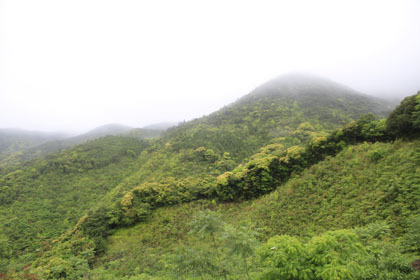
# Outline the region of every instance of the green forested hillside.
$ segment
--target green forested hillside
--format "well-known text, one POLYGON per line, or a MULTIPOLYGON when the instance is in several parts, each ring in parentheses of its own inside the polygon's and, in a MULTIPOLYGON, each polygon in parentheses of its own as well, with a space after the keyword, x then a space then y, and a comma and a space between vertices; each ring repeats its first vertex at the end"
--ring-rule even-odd
MULTIPOLYGON (((335 157, 331 157, 307 170, 300 176, 296 176, 272 193, 256 200, 238 203, 216 204, 206 201, 201 201, 159 209, 146 221, 128 229, 121 229, 108 238, 105 252, 94 263, 94 270, 88 274, 88 279, 178 279, 172 274, 173 270, 171 255, 179 253, 183 246, 191 247, 198 246, 204 251, 206 245, 197 239, 197 235, 189 234, 194 214, 201 210, 208 208, 219 213, 223 221, 239 228, 245 222, 255 228, 260 228, 258 236, 262 243, 272 236, 285 234, 306 240, 312 237, 330 231, 366 226, 358 234, 377 230, 380 237, 404 247, 404 235, 410 226, 410 217, 420 214, 420 147, 419 140, 411 142, 380 143, 372 144, 367 143, 348 147, 335 157)), ((258 258, 249 258, 252 273, 256 278, 263 270, 258 258)), ((230 274, 229 279, 243 279, 238 268, 233 263, 226 267, 230 274)), ((223 253, 230 263, 226 247, 223 253)))
MULTIPOLYGON (((189 234, 189 221, 197 210, 203 208, 221 209, 223 219, 235 226, 222 225, 217 234, 221 245, 225 237, 233 242, 241 236, 251 241, 257 238, 260 242, 275 234, 296 234, 304 238, 339 228, 364 225, 381 219, 376 216, 362 223, 351 222, 311 224, 306 231, 296 226, 295 232, 281 228, 288 221, 273 217, 286 211, 280 203, 268 201, 257 207, 265 198, 248 202, 278 188, 277 194, 284 188, 285 181, 293 182, 303 170, 321 161, 328 156, 332 157, 348 146, 366 141, 389 141, 398 136, 398 132, 389 134, 385 120, 375 120, 375 115, 368 115, 337 130, 350 121, 370 112, 381 115, 389 111, 386 104, 330 82, 311 77, 294 76, 273 81, 234 103, 206 117, 182 124, 170 129, 159 138, 148 140, 139 140, 134 137, 105 137, 46 157, 3 169, 0 182, 2 205, 0 247, 2 271, 8 271, 8 277, 39 277, 43 279, 79 279, 86 276, 95 279, 111 279, 143 273, 167 277, 176 264, 171 259, 181 256, 175 250, 190 251, 189 244, 212 247, 202 240, 189 234), (126 260, 114 260, 110 245, 114 237, 126 233, 138 235, 135 228, 141 228, 146 237, 141 248, 127 241, 127 246, 148 252, 132 253, 129 249, 119 255, 126 260), (137 254, 155 268, 143 264, 131 254, 137 254), (256 221, 242 228, 238 222, 256 221), (263 227, 257 234, 251 234, 254 227, 263 227), (186 241, 185 246, 178 246, 177 241, 186 241), (271 204, 280 207, 266 210, 271 204), (22 268, 29 264, 33 265, 22 272, 22 268), (263 211, 272 211, 266 218, 263 211), (168 219, 157 218, 159 213, 168 219), (123 261, 130 265, 124 269, 123 261), (109 266, 114 272, 106 271, 109 266)), ((234 279, 241 279, 238 271, 216 272, 197 273, 196 277, 225 276, 234 279)), ((408 221, 400 222, 393 218, 389 225, 399 236, 405 231, 408 221)), ((221 247, 208 253, 229 262, 221 247)), ((243 255, 246 264, 261 266, 249 255, 243 255)), ((379 161, 384 155, 375 151, 369 159, 379 161)), ((263 270, 254 267, 249 269, 255 276, 263 270)), ((297 220, 305 218, 311 215, 305 212, 297 220)), ((407 215, 415 213, 417 205, 414 206, 407 215)), ((233 253, 235 261, 231 265, 242 259, 233 253)), ((339 163, 345 168, 346 161, 342 158, 339 163)), ((145 275, 133 279, 150 279, 145 275)), ((366 152, 373 148, 366 144, 366 152)), ((251 249, 242 248, 243 254, 251 249)), ((342 175, 336 170, 338 180, 342 175)), ((310 210, 309 203, 303 208, 310 210)))
MULTIPOLYGON (((410 217, 420 214, 420 141, 411 142, 399 141, 392 143, 367 143, 348 147, 335 157, 331 157, 305 171, 302 175, 295 177, 272 193, 256 200, 238 203, 216 204, 206 201, 201 201, 158 210, 146 221, 131 228, 119 230, 108 239, 106 252, 98 258, 88 279, 107 279, 113 278, 148 279, 146 275, 154 276, 158 279, 177 279, 171 273, 173 268, 169 256, 181 248, 180 242, 185 243, 192 247, 202 243, 188 235, 194 213, 207 208, 217 211, 225 222, 240 227, 243 222, 247 222, 256 228, 260 228, 259 237, 262 242, 275 235, 292 235, 304 240, 329 231, 365 226, 367 231, 376 229, 383 232, 383 238, 399 244, 404 248, 404 235, 410 226, 410 217)), ((252 259, 254 275, 261 271, 258 257, 252 259)), ((233 265, 227 267, 233 274, 240 272, 233 265)), ((242 279, 239 274, 235 279, 242 279)))
MULTIPOLYGON (((303 145, 315 137, 324 136, 333 130, 364 114, 371 113, 377 113, 381 116, 390 110, 387 103, 358 93, 347 88, 316 78, 297 75, 293 80, 294 88, 287 82, 287 86, 264 90, 259 89, 234 103, 208 116, 181 124, 165 133, 148 152, 139 157, 139 161, 144 161, 143 167, 127 181, 124 191, 145 182, 155 181, 167 178, 204 178, 203 183, 241 163, 246 162, 250 156, 258 152, 260 148, 269 144, 281 144, 286 148, 296 145, 303 145), (314 84, 313 90, 309 85, 314 84), (322 90, 318 89, 322 84, 322 90)), ((288 77, 275 80, 280 84, 286 83, 288 77)), ((195 181, 191 185, 201 184, 195 181)))
POLYGON ((181 149, 190 144, 197 146, 209 146, 217 152, 228 151, 234 159, 241 161, 245 158, 258 151, 259 148, 275 141, 285 141, 289 145, 296 145, 307 141, 311 134, 321 134, 344 125, 350 121, 356 119, 363 114, 372 113, 378 116, 384 116, 391 111, 392 107, 385 101, 364 95, 341 85, 315 77, 297 74, 280 77, 266 83, 232 104, 206 117, 187 123, 167 134, 166 140, 172 138, 174 149, 181 149), (275 139, 285 137, 288 138, 283 140, 275 139), (293 140, 288 139, 291 136, 293 140))
POLYGON ((75 224, 85 211, 94 206, 106 193, 114 188, 120 181, 134 170, 136 157, 148 146, 147 142, 131 138, 109 136, 50 156, 44 159, 27 162, 18 166, 3 170, 0 179, 0 242, 1 264, 3 269, 8 262, 22 264, 34 258, 35 252, 46 246, 50 246, 51 239, 59 236, 75 224))

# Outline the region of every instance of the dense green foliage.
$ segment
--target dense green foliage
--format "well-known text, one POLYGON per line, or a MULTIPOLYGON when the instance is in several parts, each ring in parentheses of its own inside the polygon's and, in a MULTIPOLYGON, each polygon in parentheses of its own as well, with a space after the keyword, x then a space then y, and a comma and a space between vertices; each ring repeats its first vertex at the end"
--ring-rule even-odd
MULTIPOLYGON (((246 205, 213 205, 202 202, 157 211, 151 219, 132 228, 119 231, 108 240, 109 247, 94 269, 86 274, 86 279, 223 279, 225 274, 227 279, 271 279, 416 279, 420 276, 409 266, 412 258, 402 253, 402 247, 389 240, 395 240, 395 236, 386 224, 382 222, 373 223, 353 229, 327 231, 304 238, 285 234, 271 237, 268 241, 261 242, 257 239, 261 234, 240 222, 237 215, 242 215, 251 208, 246 205), (199 210, 207 207, 217 207, 218 213, 206 210, 201 212, 199 210)), ((260 207, 254 203, 253 208, 260 207)))
POLYGON ((371 145, 367 143, 349 147, 335 157, 331 157, 305 171, 301 176, 297 176, 271 194, 256 201, 258 207, 259 226, 266 229, 268 236, 279 232, 303 236, 322 232, 328 229, 348 228, 384 220, 388 222, 394 232, 399 235, 403 232, 407 225, 409 217, 419 213, 420 183, 419 169, 420 163, 420 156, 419 141, 409 143, 401 141, 393 144, 376 143, 371 145))
POLYGON ((327 137, 319 137, 315 138, 304 147, 298 146, 293 146, 285 150, 282 145, 269 145, 261 149, 261 152, 255 155, 248 163, 243 166, 239 166, 232 171, 219 176, 217 184, 217 197, 222 200, 228 200, 249 199, 258 197, 275 189, 279 184, 288 180, 293 173, 297 173, 306 168, 322 160, 327 156, 332 156, 336 154, 349 144, 354 144, 366 141, 377 141, 390 139, 385 129, 383 120, 376 121, 374 115, 364 115, 356 122, 351 122, 344 128, 336 131, 327 137))
MULTIPOLYGON (((191 214, 206 207, 215 208, 224 215, 224 220, 235 225, 237 229, 241 228, 240 221, 252 220, 256 227, 263 229, 259 236, 262 240, 275 235, 290 235, 279 239, 292 238, 303 247, 301 252, 307 259, 308 263, 300 262, 302 266, 313 266, 306 252, 318 244, 313 242, 326 239, 331 246, 338 240, 336 234, 342 235, 349 243, 338 243, 345 247, 339 249, 351 250, 355 246, 361 249, 343 256, 342 260, 351 259, 362 274, 354 279, 408 279, 417 275, 407 276, 413 272, 408 265, 409 260, 399 252, 403 250, 415 251, 420 246, 416 220, 408 217, 418 217, 419 211, 420 191, 419 162, 420 156, 419 141, 409 143, 400 141, 393 144, 375 143, 348 147, 335 157, 330 157, 304 172, 302 176, 297 176, 271 194, 251 202, 228 204, 215 204, 203 202, 162 209, 153 214, 151 218, 133 228, 120 230, 109 239, 106 254, 101 258, 100 265, 92 272, 91 279, 99 279, 107 274, 117 278, 132 275, 154 275, 158 279, 171 279, 172 266, 165 272, 167 266, 165 256, 174 252, 186 250, 185 245, 178 245, 179 240, 185 240, 190 251, 207 247, 201 243, 200 235, 189 236, 191 214), (361 225, 367 226, 362 230, 347 230, 335 233, 326 231, 352 228, 361 225), (373 154, 381 153, 381 160, 372 159, 373 154), (385 220, 388 225, 378 223, 385 220), (109 270, 103 270, 104 266, 109 266, 109 270), (307 244, 308 238, 314 240, 307 244), (356 244, 352 244, 352 240, 357 240, 356 244)), ((245 279, 244 266, 240 259, 236 259, 237 264, 230 267, 232 279, 245 279)), ((248 259, 252 276, 262 272, 256 257, 248 259)), ((213 248, 211 237, 207 237, 208 250, 213 248)), ((228 246, 225 245, 223 258, 228 258, 228 246)), ((328 262, 321 266, 319 272, 328 267, 328 262)), ((210 258, 211 254, 207 252, 204 256, 197 255, 198 259, 205 256, 210 258)), ((270 272, 270 265, 263 261, 267 266, 265 274, 270 272)), ((338 272, 346 266, 337 266, 338 272)), ((213 255, 213 260, 218 264, 217 257, 213 255)), ((272 249, 273 245, 263 245, 272 249)), ((339 250, 333 246, 331 250, 339 250)), ((279 272, 275 268, 272 273, 279 272)))
POLYGON ((25 263, 34 257, 35 250, 46 249, 50 246, 50 240, 59 236, 76 223, 80 217, 109 191, 113 189, 123 178, 132 172, 136 156, 147 147, 147 142, 137 140, 133 138, 114 137, 110 136, 78 147, 49 156, 45 159, 27 163, 4 171, 0 178, 0 224, 1 232, 0 236, 2 251, 1 260, 9 259, 12 263, 23 256, 25 263))
MULTIPOLYGON (((357 122, 351 124, 345 128, 334 133, 328 138, 316 139, 305 148, 295 146, 283 151, 283 145, 270 145, 262 149, 261 153, 255 155, 244 167, 240 166, 231 172, 227 172, 219 176, 216 182, 202 179, 196 182, 190 179, 177 182, 174 178, 164 179, 158 183, 144 183, 125 194, 120 203, 113 206, 102 207, 89 214, 85 222, 81 224, 81 229, 91 238, 95 239, 100 246, 102 239, 112 232, 112 229, 145 220, 150 214, 156 208, 204 198, 216 199, 221 201, 240 200, 255 198, 275 189, 277 185, 288 180, 292 173, 298 172, 330 155, 336 153, 349 143, 358 142, 369 138, 374 139, 371 134, 377 135, 378 140, 382 138, 385 133, 381 125, 377 126, 373 117, 368 115, 357 122), (368 135, 364 133, 366 127, 380 128, 376 130, 369 130, 368 135)), ((214 156, 213 152, 209 154, 205 148, 200 148, 196 150, 204 161, 214 156)), ((96 250, 102 250, 99 246, 96 250)))
POLYGON ((259 252, 266 267, 265 271, 259 279, 269 280, 274 279, 296 280, 317 279, 321 280, 362 279, 417 279, 419 275, 410 267, 409 262, 398 250, 398 248, 377 239, 384 236, 373 237, 369 227, 355 230, 346 230, 328 231, 312 238, 306 242, 302 242, 299 238, 287 235, 275 236, 271 238, 261 247, 259 252), (357 235, 360 231, 364 233, 363 239, 357 235))
POLYGON ((396 277, 407 279, 415 274, 408 265, 406 253, 417 254, 416 232, 419 209, 419 160, 418 141, 390 143, 396 138, 413 137, 413 133, 395 132, 389 121, 377 120, 374 114, 361 115, 370 112, 380 114, 386 111, 377 101, 324 81, 296 82, 290 83, 280 79, 268 84, 233 104, 211 115, 174 127, 157 139, 139 141, 143 136, 134 131, 127 137, 106 137, 43 158, 15 166, 7 165, 0 173, 1 200, 0 237, 1 270, 13 269, 7 274, 11 278, 27 264, 33 263, 15 277, 34 275, 43 279, 213 279, 276 279, 281 276, 286 279, 392 279, 396 277), (386 234, 368 238, 374 222, 386 221, 386 234), (207 208, 219 209, 219 215, 209 211, 194 213, 207 208), (296 254, 286 248, 294 244, 299 248, 296 254), (395 248, 388 246, 391 240, 397 243, 395 248), (284 265, 283 258, 293 264, 284 265))
MULTIPOLYGON (((406 240, 402 244, 416 244, 416 238, 409 238, 410 234, 416 234, 415 225, 411 226, 409 217, 419 213, 420 189, 420 181, 418 169, 420 154, 418 141, 410 143, 400 142, 393 144, 364 144, 347 148, 336 157, 331 157, 306 171, 303 175, 291 179, 288 183, 271 194, 249 204, 245 203, 222 206, 218 206, 220 210, 227 214, 229 219, 239 227, 237 221, 250 219, 257 222, 257 226, 264 229, 260 237, 285 234, 309 237, 330 230, 354 227, 385 220, 389 223, 392 234, 388 238, 406 240), (381 153, 381 160, 376 160, 372 155, 381 153), (400 191, 396 194, 396 188, 400 191)), ((165 255, 173 249, 178 250, 177 240, 192 238, 190 242, 191 246, 206 247, 194 241, 197 235, 189 238, 187 225, 192 213, 196 211, 198 204, 189 208, 182 207, 178 210, 171 208, 165 208, 158 212, 135 228, 123 232, 130 232, 112 249, 105 248, 106 256, 114 258, 112 268, 120 277, 134 273, 139 265, 138 274, 149 272, 153 275, 170 276, 158 272, 165 269, 165 255), (133 260, 127 263, 127 258, 133 260), (147 252, 146 256, 140 252, 147 252)), ((387 251, 386 255, 399 252, 384 245, 377 245, 387 251)), ((244 275, 242 270, 232 269, 232 275, 244 275)), ((109 272, 102 272, 99 268, 94 274, 105 275, 109 272)), ((389 259, 382 262, 390 262, 395 256, 390 255, 389 259)), ((78 240, 77 235, 71 237, 73 241, 78 240)), ((218 231, 217 226, 212 226, 214 232, 218 231)), ((52 264, 47 258, 47 267, 52 264)), ((253 260, 251 267, 257 263, 253 260)), ((213 244, 209 248, 216 248, 213 244)), ((401 260, 406 258, 400 255, 401 260)), ((213 254, 208 253, 208 258, 213 254)))
POLYGON ((387 130, 391 133, 397 137, 416 136, 420 135, 420 92, 418 92, 417 95, 410 96, 405 98, 401 103, 390 115, 387 120, 387 130))

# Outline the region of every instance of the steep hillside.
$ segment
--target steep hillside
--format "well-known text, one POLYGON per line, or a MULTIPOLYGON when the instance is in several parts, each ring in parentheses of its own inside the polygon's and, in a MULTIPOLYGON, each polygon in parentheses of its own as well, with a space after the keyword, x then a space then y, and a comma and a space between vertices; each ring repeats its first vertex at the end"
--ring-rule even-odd
POLYGON ((292 179, 284 186, 280 188, 275 192, 255 202, 252 216, 258 222, 260 227, 265 228, 268 236, 275 234, 284 233, 303 236, 321 232, 332 229, 350 228, 380 221, 386 221, 396 236, 400 236, 406 229, 410 216, 420 214, 420 140, 410 142, 400 141, 393 143, 367 143, 349 147, 335 157, 329 158, 307 170, 302 174, 292 179))
POLYGON ((262 146, 274 141, 282 141, 291 146, 305 142, 311 137, 310 133, 319 134, 340 127, 363 114, 372 113, 378 116, 386 116, 393 108, 388 102, 362 94, 342 85, 317 77, 299 74, 289 74, 270 81, 262 85, 249 94, 230 105, 206 117, 183 124, 169 132, 165 139, 175 141, 172 146, 177 149, 184 148, 183 143, 212 148, 217 153, 229 152, 233 158, 239 162, 255 152, 262 146), (292 142, 289 137, 295 138, 292 142), (277 139, 283 137, 287 139, 277 139))
MULTIPOLYGON (((149 279, 170 279, 171 273, 170 260, 167 256, 180 248, 180 241, 187 242, 190 247, 199 242, 194 239, 189 240, 188 233, 191 229, 190 223, 194 214, 201 210, 209 208, 219 212, 225 222, 238 226, 247 221, 251 221, 253 226, 262 229, 259 238, 263 241, 274 235, 285 234, 309 238, 327 231, 350 228, 385 222, 393 232, 388 238, 401 241, 409 225, 410 217, 420 214, 420 140, 411 142, 400 141, 392 143, 363 144, 347 148, 335 157, 331 157, 307 170, 301 175, 295 177, 272 193, 256 200, 238 203, 216 204, 206 201, 201 201, 158 210, 145 222, 128 229, 121 229, 108 238, 106 251, 97 259, 94 270, 89 273, 91 279, 104 279, 105 276, 119 278, 131 276, 135 279, 148 279, 146 275, 155 276, 149 279), (134 275, 143 275, 144 278, 135 278, 134 275)), ((258 271, 258 259, 253 259, 255 272, 258 271)), ((228 268, 235 274, 235 267, 228 268)))
POLYGON ((182 179, 182 185, 194 186, 206 184, 214 180, 215 176, 232 169, 239 164, 247 161, 250 156, 258 152, 260 148, 269 144, 281 144, 285 149, 295 145, 304 145, 312 139, 319 136, 324 136, 333 130, 366 113, 380 113, 380 117, 391 111, 386 102, 360 94, 345 87, 317 78, 297 75, 283 77, 269 82, 238 101, 208 116, 185 123, 170 129, 156 142, 154 146, 138 159, 143 163, 141 168, 121 186, 121 193, 145 182, 153 182, 167 179, 176 181, 182 179), (271 89, 274 82, 277 86, 276 90, 271 89))

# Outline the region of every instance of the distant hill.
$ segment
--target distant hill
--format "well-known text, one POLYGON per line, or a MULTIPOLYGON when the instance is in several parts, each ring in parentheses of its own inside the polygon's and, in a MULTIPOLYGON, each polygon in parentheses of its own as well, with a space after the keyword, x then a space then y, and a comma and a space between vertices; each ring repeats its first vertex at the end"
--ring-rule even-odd
POLYGON ((385 116, 397 105, 393 102, 364 94, 354 90, 349 87, 324 78, 306 74, 294 73, 278 77, 267 82, 258 87, 250 93, 237 101, 234 105, 239 104, 251 104, 257 100, 265 99, 270 100, 283 99, 284 101, 295 102, 307 117, 311 118, 315 117, 318 120, 335 121, 340 122, 342 117, 350 117, 354 119, 362 114, 371 113, 380 116, 385 116), (341 115, 336 114, 341 111, 341 115))
POLYGON ((18 129, 0 129, 0 160, 1 160, 14 153, 22 150, 40 145, 47 142, 65 138, 65 135, 61 133, 51 133, 35 131, 30 131, 18 129))
POLYGON ((104 136, 113 135, 118 135, 123 134, 134 128, 131 127, 119 124, 107 124, 95 128, 89 131, 88 132, 72 138, 74 139, 87 140, 104 136))
POLYGON ((134 128, 118 124, 107 124, 109 125, 104 125, 91 130, 86 133, 73 137, 47 138, 43 141, 33 142, 31 146, 21 146, 3 157, 3 162, 0 161, 0 168, 6 166, 14 165, 20 162, 41 157, 85 142, 107 136, 111 136, 124 135, 140 139, 147 139, 159 136, 162 131, 158 130, 134 128))
POLYGON ((161 130, 167 130, 169 128, 177 125, 177 123, 169 122, 163 122, 161 123, 157 123, 149 125, 143 127, 143 129, 161 130))

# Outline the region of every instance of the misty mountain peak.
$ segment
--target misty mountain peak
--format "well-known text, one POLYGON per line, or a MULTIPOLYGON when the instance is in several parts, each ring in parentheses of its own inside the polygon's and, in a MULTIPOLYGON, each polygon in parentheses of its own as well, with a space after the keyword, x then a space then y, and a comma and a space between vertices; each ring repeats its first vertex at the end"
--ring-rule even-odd
POLYGON ((316 95, 329 95, 333 96, 352 95, 365 95, 350 88, 350 87, 322 77, 306 73, 296 72, 291 73, 279 76, 263 84, 250 93, 250 95, 274 95, 272 94, 290 96, 302 96, 315 94, 316 95))
POLYGON ((113 123, 115 124, 108 124, 97 127, 86 133, 89 134, 109 134, 122 133, 126 132, 131 129, 133 128, 131 127, 120 124, 113 123))

